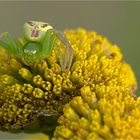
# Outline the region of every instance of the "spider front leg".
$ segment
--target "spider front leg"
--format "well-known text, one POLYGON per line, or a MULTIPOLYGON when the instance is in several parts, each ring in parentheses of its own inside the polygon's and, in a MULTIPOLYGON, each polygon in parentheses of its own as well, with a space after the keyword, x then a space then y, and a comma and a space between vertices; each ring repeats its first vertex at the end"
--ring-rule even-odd
POLYGON ((19 56, 20 55, 22 50, 21 50, 20 46, 19 48, 16 42, 11 36, 8 32, 5 32, 1 34, 0 39, 4 38, 5 41, 0 40, 0 46, 5 49, 6 49, 9 54, 8 59, 8 63, 10 63, 10 55, 19 56))
POLYGON ((74 53, 72 46, 70 44, 63 33, 58 31, 55 31, 55 32, 57 36, 66 46, 64 57, 64 59, 63 61, 62 52, 61 52, 59 47, 58 47, 60 62, 60 64, 62 68, 62 71, 65 71, 63 70, 68 69, 68 71, 71 67, 74 53))
POLYGON ((52 31, 47 31, 45 37, 43 41, 43 44, 41 52, 42 53, 41 58, 44 58, 42 59, 47 58, 50 56, 50 55, 53 48, 55 44, 56 36, 52 31))

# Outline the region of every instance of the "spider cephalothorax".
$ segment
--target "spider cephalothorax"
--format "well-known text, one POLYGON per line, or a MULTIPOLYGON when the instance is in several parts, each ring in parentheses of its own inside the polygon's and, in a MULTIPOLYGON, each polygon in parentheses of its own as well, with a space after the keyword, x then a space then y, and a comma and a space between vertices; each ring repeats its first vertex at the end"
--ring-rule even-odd
POLYGON ((34 21, 29 21, 25 23, 23 27, 23 31, 24 37, 28 40, 33 41, 37 41, 37 42, 42 40, 43 38, 44 40, 45 35, 48 30, 53 29, 53 27, 48 24, 49 23, 34 21))

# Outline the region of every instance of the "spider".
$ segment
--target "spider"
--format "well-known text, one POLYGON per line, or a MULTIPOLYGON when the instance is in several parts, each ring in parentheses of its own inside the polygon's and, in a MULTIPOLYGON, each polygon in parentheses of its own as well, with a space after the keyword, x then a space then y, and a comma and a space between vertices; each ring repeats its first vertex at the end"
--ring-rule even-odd
POLYGON ((6 49, 10 55, 12 55, 21 59, 25 64, 29 64, 31 62, 37 62, 42 59, 47 59, 50 55, 52 50, 56 45, 56 39, 58 38, 66 47, 64 55, 64 59, 62 56, 62 53, 60 49, 60 46, 56 46, 58 47, 58 52, 60 64, 62 71, 65 71, 65 69, 70 69, 72 64, 73 56, 73 49, 63 33, 54 29, 51 25, 45 22, 35 21, 27 21, 23 26, 23 36, 25 44, 21 45, 22 44, 19 40, 20 44, 20 46, 18 42, 14 40, 8 32, 5 32, 1 34, 1 38, 3 38, 4 38, 4 42, 2 39, 0 41, 0 45, 1 47, 6 49))

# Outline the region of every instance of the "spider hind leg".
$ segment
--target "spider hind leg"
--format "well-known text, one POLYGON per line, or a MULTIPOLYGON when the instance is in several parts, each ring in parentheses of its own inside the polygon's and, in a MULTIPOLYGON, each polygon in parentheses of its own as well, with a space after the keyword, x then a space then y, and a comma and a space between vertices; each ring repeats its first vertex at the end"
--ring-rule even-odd
POLYGON ((73 58, 74 52, 72 47, 66 38, 64 34, 58 31, 56 31, 56 34, 61 41, 66 45, 66 47, 64 55, 64 59, 63 60, 61 49, 60 51, 60 46, 58 46, 58 50, 60 62, 60 64, 63 72, 64 71, 67 69, 69 70, 71 67, 73 58))

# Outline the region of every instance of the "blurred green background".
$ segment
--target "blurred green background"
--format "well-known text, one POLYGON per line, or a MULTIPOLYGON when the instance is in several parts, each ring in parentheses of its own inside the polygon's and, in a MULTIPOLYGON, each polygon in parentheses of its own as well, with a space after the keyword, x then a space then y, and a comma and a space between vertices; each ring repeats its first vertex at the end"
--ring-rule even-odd
MULTIPOLYGON (((0 2, 0 33, 6 31, 10 32, 14 36, 19 37, 22 33, 22 25, 28 20, 37 20, 49 22, 52 26, 58 30, 63 30, 66 28, 75 28, 82 27, 89 30, 94 30, 100 34, 105 36, 114 44, 119 45, 123 53, 125 59, 132 67, 136 75, 140 87, 140 27, 140 2, 133 2, 129 1, 127 2, 107 1, 109 2, 101 1, 100 2, 92 1, 94 2, 88 1, 89 2, 79 1, 76 2, 72 1, 63 2, 65 1, 51 1, 53 2, 44 1, 40 2, 34 1, 27 2, 23 1, 19 2, 6 1, 4 2, 0 2)), ((0 139, 19 139, 27 134, 10 134, 0 132, 0 139)), ((138 92, 140 96, 140 91, 138 91, 138 92)))

